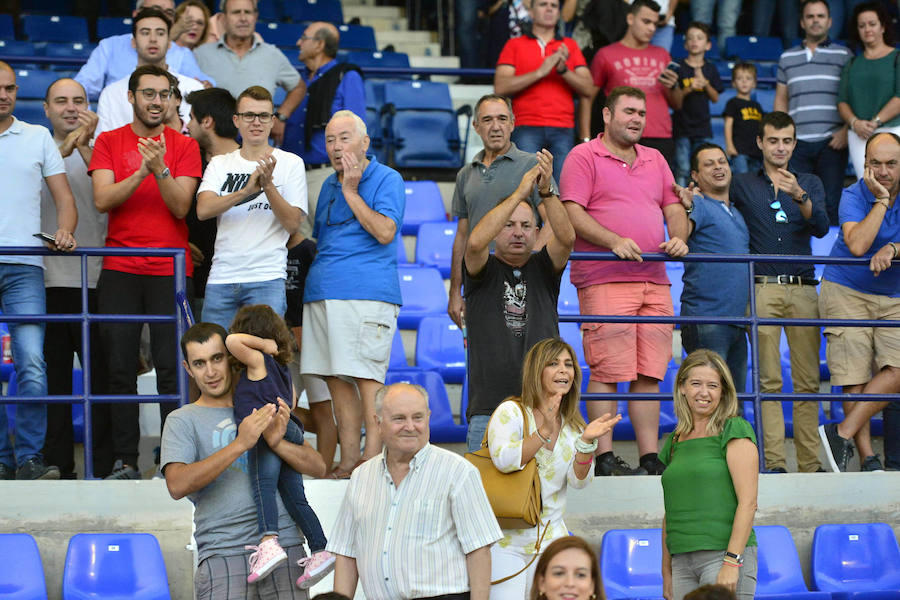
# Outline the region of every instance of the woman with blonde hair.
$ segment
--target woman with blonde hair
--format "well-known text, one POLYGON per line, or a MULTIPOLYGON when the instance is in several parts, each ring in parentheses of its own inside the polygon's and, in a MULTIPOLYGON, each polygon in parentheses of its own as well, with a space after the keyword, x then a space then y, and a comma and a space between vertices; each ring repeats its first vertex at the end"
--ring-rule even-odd
POLYGON ((547 546, 538 561, 529 600, 604 600, 601 578, 596 554, 589 544, 582 538, 577 536, 568 536, 557 539, 547 546))
POLYGON ((664 597, 668 600, 682 600, 687 593, 704 584, 722 584, 743 600, 753 600, 756 583, 756 540, 752 529, 757 503, 759 459, 754 432, 750 424, 738 415, 738 400, 731 374, 721 356, 709 350, 698 349, 688 355, 678 371, 673 393, 675 411, 678 423, 674 432, 668 436, 658 456, 667 466, 661 478, 664 493, 663 546, 662 571, 664 597))
POLYGON ((520 398, 509 398, 498 406, 491 418, 486 434, 493 463, 499 471, 506 473, 523 468, 532 458, 536 458, 541 485, 542 509, 539 526, 527 529, 503 530, 504 538, 492 546, 492 581, 515 575, 491 588, 491 598, 526 598, 535 572, 535 561, 542 547, 556 539, 569 534, 563 519, 568 485, 578 489, 585 487, 593 477, 593 460, 598 438, 610 432, 621 416, 604 415, 586 425, 579 411, 581 372, 571 346, 557 338, 549 338, 535 344, 524 358, 522 377, 522 393, 520 398))
POLYGON ((207 6, 201 0, 186 0, 176 7, 175 20, 170 35, 173 43, 192 50, 208 41, 207 36, 209 32, 211 15, 207 6))

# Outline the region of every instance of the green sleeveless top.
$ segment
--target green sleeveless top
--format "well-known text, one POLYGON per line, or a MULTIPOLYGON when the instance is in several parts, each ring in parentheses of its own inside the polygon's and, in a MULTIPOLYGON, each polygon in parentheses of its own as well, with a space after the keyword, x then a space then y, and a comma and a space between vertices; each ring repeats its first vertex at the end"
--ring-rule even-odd
MULTIPOLYGON (((666 542, 670 555, 701 550, 726 550, 731 534, 737 503, 736 494, 726 460, 726 446, 731 439, 748 438, 756 445, 756 438, 750 423, 739 416, 727 420, 720 435, 674 442, 672 433, 668 436, 658 456, 667 466, 661 478, 663 488, 666 522, 666 542)), ((755 534, 751 531, 747 546, 756 546, 755 534)))

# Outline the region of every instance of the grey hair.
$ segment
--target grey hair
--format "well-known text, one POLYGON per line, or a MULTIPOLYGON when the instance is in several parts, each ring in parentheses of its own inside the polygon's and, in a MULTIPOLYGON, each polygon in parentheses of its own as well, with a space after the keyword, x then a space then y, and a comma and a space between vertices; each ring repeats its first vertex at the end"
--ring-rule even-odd
POLYGON ((392 391, 401 387, 408 387, 414 389, 426 402, 426 407, 428 404, 429 397, 425 388, 420 385, 407 382, 399 382, 389 385, 385 385, 378 389, 375 395, 375 411, 376 415, 381 416, 385 397, 392 391))
POLYGON ((358 133, 361 138, 367 136, 367 130, 366 123, 356 114, 349 110, 344 109, 336 112, 332 115, 331 120, 332 121, 339 118, 350 118, 354 121, 358 133))
MULTIPOLYGON (((227 6, 228 0, 220 0, 219 7, 219 12, 223 13, 227 13, 227 6)), ((258 0, 251 0, 253 6, 254 12, 258 12, 258 0)))

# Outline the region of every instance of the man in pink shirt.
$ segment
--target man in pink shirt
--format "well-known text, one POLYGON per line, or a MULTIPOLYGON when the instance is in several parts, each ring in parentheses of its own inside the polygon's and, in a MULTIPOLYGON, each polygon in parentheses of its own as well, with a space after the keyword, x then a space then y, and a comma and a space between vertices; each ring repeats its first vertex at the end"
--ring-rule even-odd
POLYGON ((665 49, 650 44, 657 27, 660 7, 654 0, 634 0, 627 16, 628 28, 624 37, 618 42, 601 48, 593 58, 590 69, 595 85, 608 95, 612 89, 621 86, 630 86, 643 90, 647 98, 647 126, 640 144, 659 150, 671 166, 674 159, 674 142, 672 136, 672 123, 669 111, 670 107, 676 108, 673 90, 677 83, 677 74, 667 68, 672 59, 665 49))
MULTIPOLYGON (((572 261, 571 280, 577 290, 582 315, 673 316, 670 286, 663 262, 642 262, 642 253, 662 251, 675 258, 687 254, 688 218, 673 189, 674 176, 658 150, 637 144, 645 128, 647 108, 644 91, 623 85, 609 92, 603 114, 605 134, 573 149, 565 162, 560 183, 561 196, 577 235, 574 251, 612 252, 625 261, 572 261), (665 239, 664 224, 669 228, 670 240, 665 239)), ((657 393, 672 355, 672 324, 585 323, 582 327, 585 356, 590 369, 589 393, 615 393, 619 382, 629 381, 633 393, 657 393)), ((638 445, 641 466, 634 469, 612 453, 612 435, 600 437, 596 465, 597 475, 660 474, 664 467, 657 458, 659 413, 659 402, 631 401, 628 406, 638 445)), ((615 401, 588 402, 588 420, 616 411, 615 401)))

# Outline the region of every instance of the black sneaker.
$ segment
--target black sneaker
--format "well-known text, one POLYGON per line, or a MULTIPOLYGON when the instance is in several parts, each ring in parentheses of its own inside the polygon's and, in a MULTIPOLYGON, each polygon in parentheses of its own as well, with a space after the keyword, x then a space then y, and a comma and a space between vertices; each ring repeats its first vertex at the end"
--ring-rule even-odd
POLYGON ((662 475, 662 474, 666 467, 658 458, 657 453, 651 453, 640 458, 640 467, 644 469, 649 475, 662 475))
POLYGON ((595 476, 615 476, 638 475, 644 475, 648 474, 646 469, 640 467, 633 469, 621 457, 615 456, 611 451, 598 457, 595 462, 595 476))
POLYGON ((771 473, 781 474, 785 474, 787 473, 786 468, 782 467, 776 467, 769 469, 770 474, 771 473))
POLYGON ((15 469, 4 464, 0 462, 0 480, 15 480, 15 469))
POLYGON ((869 456, 864 459, 861 464, 860 469, 861 472, 867 472, 884 471, 884 468, 881 462, 879 454, 874 454, 876 455, 869 456))
POLYGON ((838 433, 836 424, 833 423, 819 426, 818 431, 824 447, 826 456, 833 472, 845 472, 850 458, 853 456, 854 450, 853 443, 849 440, 842 438, 838 433))
POLYGON ((25 461, 16 471, 16 480, 58 480, 60 477, 60 472, 57 466, 46 466, 41 458, 34 456, 25 461))
POLYGON ((140 472, 130 465, 125 465, 121 459, 115 462, 111 473, 104 480, 138 480, 142 479, 140 472))

